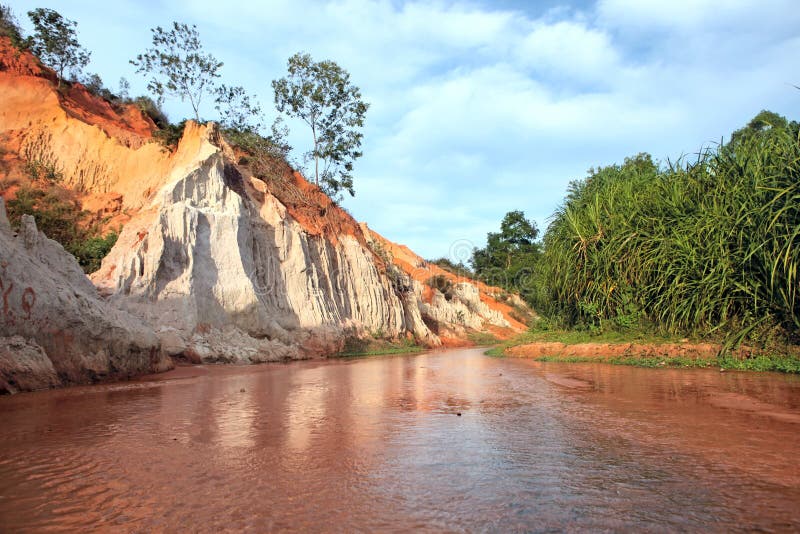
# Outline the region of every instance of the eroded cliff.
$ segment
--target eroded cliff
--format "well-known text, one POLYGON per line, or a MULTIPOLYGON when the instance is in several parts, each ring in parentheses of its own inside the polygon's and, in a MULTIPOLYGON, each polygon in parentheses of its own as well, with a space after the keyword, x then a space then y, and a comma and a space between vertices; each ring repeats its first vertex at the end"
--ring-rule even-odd
POLYGON ((186 174, 182 168, 171 174, 147 206, 126 225, 115 247, 92 278, 114 304, 154 324, 167 325, 172 336, 181 336, 191 357, 217 361, 262 361, 333 354, 339 350, 346 336, 362 336, 378 332, 388 337, 400 336, 405 330, 403 305, 367 247, 354 235, 338 234, 335 239, 306 230, 258 178, 246 177, 226 154, 227 148, 213 125, 201 126, 189 124, 177 152, 189 150, 183 145, 188 142, 199 155, 194 169, 186 174), (230 350, 230 342, 216 342, 230 337, 241 342, 248 339, 255 352, 230 350))
POLYGON ((505 339, 526 329, 525 321, 533 317, 533 313, 518 296, 469 278, 453 273, 425 260, 405 246, 396 244, 388 240, 362 223, 362 228, 367 238, 403 276, 407 289, 409 306, 417 310, 422 321, 429 326, 433 336, 439 339, 439 343, 450 346, 469 344, 471 332, 488 333, 499 339, 505 339))
POLYGON ((0 319, 0 392, 37 389, 61 385, 84 383, 107 378, 123 378, 143 373, 162 371, 172 367, 172 362, 162 354, 156 333, 141 320, 102 301, 74 258, 59 245, 39 232, 32 217, 24 216, 18 232, 13 232, 6 217, 4 201, 0 198, 0 293, 2 297, 2 315, 0 319))
MULTIPOLYGON (((277 161, 270 176, 256 175, 211 123, 204 125, 188 122, 177 148, 172 152, 152 140, 152 124, 134 108, 114 108, 76 85, 57 93, 50 73, 26 54, 9 59, 0 48, 0 143, 5 153, 1 170, 6 195, 13 195, 13 179, 27 163, 44 162, 60 171, 61 185, 75 193, 83 208, 96 213, 96 219, 124 225, 118 241, 90 280, 74 269, 58 284, 78 288, 87 299, 98 288, 111 317, 135 318, 146 329, 135 330, 144 351, 157 347, 146 364, 123 343, 117 353, 104 356, 116 370, 116 357, 139 361, 124 369, 147 371, 163 366, 167 355, 196 362, 250 363, 331 355, 341 350, 347 338, 410 338, 428 347, 468 343, 472 332, 489 332, 502 338, 525 327, 513 317, 513 306, 498 301, 501 291, 467 279, 459 279, 362 226, 282 161, 277 161), (426 283, 433 274, 453 278, 452 290, 444 294, 426 283)), ((40 345, 52 362, 48 329, 36 335, 17 322, 4 321, 0 337, 19 335, 40 345)), ((24 228, 15 239, 7 228, 4 236, 22 255, 42 257, 35 248, 19 249, 31 231, 24 228)), ((10 275, 17 287, 51 287, 16 270, 10 275)))

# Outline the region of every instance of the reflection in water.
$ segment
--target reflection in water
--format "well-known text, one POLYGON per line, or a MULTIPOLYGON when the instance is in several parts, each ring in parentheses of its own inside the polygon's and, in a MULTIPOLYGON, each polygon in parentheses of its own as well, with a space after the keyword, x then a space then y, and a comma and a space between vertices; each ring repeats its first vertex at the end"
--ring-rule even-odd
POLYGON ((310 444, 312 432, 323 423, 326 415, 326 399, 328 386, 326 384, 324 368, 310 370, 301 377, 295 377, 292 383, 292 387, 286 403, 286 443, 293 453, 297 454, 306 452, 310 444))
POLYGON ((221 447, 253 447, 255 443, 255 435, 252 431, 257 411, 252 395, 245 388, 241 388, 237 393, 230 393, 226 395, 212 407, 213 422, 217 435, 217 439, 221 447))
POLYGON ((460 350, 433 354, 253 367, 191 367, 134 382, 0 398, 0 530, 78 530, 96 526, 126 530, 402 530, 481 530, 522 531, 555 529, 674 530, 799 529, 800 473, 796 460, 800 447, 800 379, 792 376, 617 367, 595 364, 561 364, 487 358, 478 350, 460 350))

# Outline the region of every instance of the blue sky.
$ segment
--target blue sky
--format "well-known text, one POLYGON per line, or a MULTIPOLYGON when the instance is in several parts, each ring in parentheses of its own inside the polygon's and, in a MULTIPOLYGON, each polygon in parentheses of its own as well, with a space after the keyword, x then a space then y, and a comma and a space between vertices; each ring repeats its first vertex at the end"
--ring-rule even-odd
MULTIPOLYGON (((26 10, 47 6, 78 22, 79 39, 93 54, 89 71, 99 73, 113 90, 121 75, 130 80, 134 93, 144 93, 145 83, 126 62, 149 46, 149 28, 178 21, 196 24, 206 49, 224 62, 223 82, 242 86, 259 96, 269 120, 275 116, 270 81, 285 74, 287 57, 302 50, 318 59, 332 59, 348 70, 370 105, 364 135, 364 157, 357 162, 355 176, 356 197, 343 202, 352 214, 389 238, 429 258, 462 254, 466 243, 482 246, 487 232, 496 230, 505 212, 520 208, 543 229, 572 179, 582 178, 588 168, 614 163, 643 150, 662 160, 692 153, 743 125, 763 108, 800 120, 800 75, 800 11, 795 0, 676 0, 660 2, 640 0, 606 0, 576 2, 505 0, 465 2, 451 1, 283 0, 252 2, 197 0, 157 2, 66 0, 48 4, 4 0, 27 27, 26 10)), ((293 122, 290 141, 300 152, 307 149, 311 134, 293 122)), ((173 121, 192 114, 186 105, 169 100, 165 107, 173 121)), ((214 107, 207 102, 201 114, 212 118, 214 107)))

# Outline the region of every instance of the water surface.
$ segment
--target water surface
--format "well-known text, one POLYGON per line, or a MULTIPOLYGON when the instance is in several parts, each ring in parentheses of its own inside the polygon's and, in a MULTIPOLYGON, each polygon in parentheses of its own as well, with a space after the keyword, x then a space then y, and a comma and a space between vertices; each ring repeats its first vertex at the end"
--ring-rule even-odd
POLYGON ((643 369, 595 364, 561 364, 485 357, 479 349, 358 360, 241 367, 190 367, 132 382, 0 397, 0 531, 71 531, 93 527, 126 531, 177 530, 430 531, 687 530, 693 531, 800 530, 800 379, 795 376, 698 370, 643 369))

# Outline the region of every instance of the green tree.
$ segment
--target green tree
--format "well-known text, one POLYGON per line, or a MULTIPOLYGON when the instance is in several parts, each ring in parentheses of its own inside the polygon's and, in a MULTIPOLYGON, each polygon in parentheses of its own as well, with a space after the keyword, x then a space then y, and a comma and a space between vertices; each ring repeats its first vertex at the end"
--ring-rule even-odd
POLYGON ((335 199, 341 190, 346 190, 350 195, 354 195, 352 172, 354 161, 363 155, 359 150, 363 135, 361 131, 369 105, 362 100, 360 89, 350 83, 350 74, 334 62, 329 60, 314 62, 310 55, 298 53, 288 59, 288 76, 272 82, 277 110, 291 117, 301 118, 311 129, 314 149, 308 153, 314 160, 314 182, 335 199))
POLYGON ((43 63, 56 71, 58 78, 58 87, 60 88, 64 77, 64 73, 68 68, 78 74, 89 63, 91 54, 80 45, 76 36, 77 22, 63 18, 57 11, 44 8, 38 8, 27 13, 34 26, 34 32, 28 43, 32 51, 43 63))
POLYGON ((500 231, 487 233, 487 244, 485 248, 473 250, 471 262, 476 276, 490 284, 521 292, 524 298, 532 289, 531 285, 534 277, 537 263, 541 254, 539 243, 536 241, 539 233, 535 223, 527 219, 522 211, 509 211, 502 220, 500 231))
POLYGON ((10 39, 13 45, 18 47, 23 44, 22 34, 15 16, 9 6, 0 4, 0 37, 6 37, 10 39))
POLYGON ((183 101, 188 100, 198 121, 200 120, 199 111, 203 95, 215 92, 215 79, 220 77, 219 69, 224 65, 210 54, 203 53, 198 31, 195 26, 174 22, 171 30, 167 31, 160 26, 152 29, 152 47, 129 62, 137 68, 136 72, 149 76, 148 88, 157 98, 158 104, 162 104, 165 96, 178 97, 183 101))
POLYGON ((535 224, 527 219, 521 210, 508 212, 501 223, 500 233, 491 232, 487 234, 487 247, 483 249, 476 249, 473 253, 472 262, 477 271, 490 267, 496 267, 508 269, 513 261, 515 256, 528 253, 537 247, 536 242, 538 235, 538 230, 535 224))
POLYGON ((120 77, 119 83, 118 96, 120 100, 126 101, 130 100, 130 84, 125 77, 120 77))
POLYGON ((257 133, 262 127, 261 108, 255 96, 250 95, 240 86, 231 87, 223 84, 218 87, 215 108, 220 114, 220 123, 224 128, 242 133, 257 133))
POLYGON ((766 110, 762 110, 744 127, 734 132, 731 136, 731 143, 735 145, 743 142, 753 136, 769 130, 773 128, 787 128, 789 124, 786 118, 774 112, 766 110))

